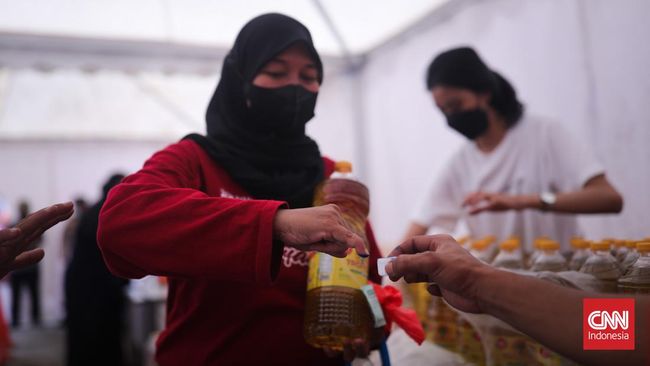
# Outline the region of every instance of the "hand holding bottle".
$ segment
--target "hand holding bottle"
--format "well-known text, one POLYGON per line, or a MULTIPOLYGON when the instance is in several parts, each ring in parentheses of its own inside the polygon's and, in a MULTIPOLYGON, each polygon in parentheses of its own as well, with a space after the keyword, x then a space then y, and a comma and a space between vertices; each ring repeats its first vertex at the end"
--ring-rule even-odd
POLYGON ((329 254, 336 257, 344 258, 350 248, 354 248, 360 256, 365 257, 369 255, 363 239, 350 228, 349 224, 344 220, 338 206, 331 204, 323 206, 299 209, 282 209, 277 212, 274 221, 274 237, 288 246, 304 251, 317 251, 329 254))

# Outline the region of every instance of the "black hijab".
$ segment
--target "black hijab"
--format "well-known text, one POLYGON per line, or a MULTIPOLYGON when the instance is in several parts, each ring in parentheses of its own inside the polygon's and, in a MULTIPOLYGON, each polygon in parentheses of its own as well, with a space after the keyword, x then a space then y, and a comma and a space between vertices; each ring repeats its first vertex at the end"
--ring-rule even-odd
POLYGON ((280 136, 266 132, 254 123, 246 114, 248 94, 252 81, 262 66, 294 43, 302 43, 310 54, 319 74, 318 78, 321 83, 323 73, 321 60, 313 45, 309 30, 296 20, 285 15, 272 13, 259 16, 253 19, 244 26, 237 37, 233 47, 225 58, 219 83, 207 109, 207 136, 195 134, 184 137, 196 142, 240 185, 256 199, 271 199, 287 201, 292 208, 312 206, 314 187, 324 179, 324 168, 318 145, 303 132, 289 136, 280 136))

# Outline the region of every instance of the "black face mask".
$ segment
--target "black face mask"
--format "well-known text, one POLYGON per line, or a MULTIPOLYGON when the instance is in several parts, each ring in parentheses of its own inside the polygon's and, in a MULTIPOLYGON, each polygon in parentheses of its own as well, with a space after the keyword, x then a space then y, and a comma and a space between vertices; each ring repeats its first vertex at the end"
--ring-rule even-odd
POLYGON ((288 136, 300 134, 304 134, 305 125, 314 115, 314 110, 317 97, 317 93, 310 92, 298 85, 289 85, 278 88, 264 88, 253 85, 250 85, 248 97, 250 103, 247 113, 251 123, 264 132, 273 133, 280 136, 288 136))
POLYGON ((488 130, 488 118, 486 112, 482 109, 478 108, 471 110, 458 112, 451 115, 447 116, 447 121, 449 126, 463 135, 468 139, 473 140, 482 135, 488 130))

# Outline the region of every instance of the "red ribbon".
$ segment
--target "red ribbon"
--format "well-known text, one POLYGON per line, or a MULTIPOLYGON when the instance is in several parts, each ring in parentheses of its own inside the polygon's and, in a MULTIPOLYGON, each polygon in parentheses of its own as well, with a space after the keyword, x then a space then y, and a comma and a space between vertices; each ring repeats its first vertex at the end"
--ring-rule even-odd
POLYGON ((382 307, 386 323, 386 329, 390 329, 393 321, 401 328, 416 342, 421 345, 425 338, 425 333, 415 311, 401 307, 402 303, 402 296, 399 290, 391 286, 382 286, 372 283, 375 292, 378 300, 382 307))

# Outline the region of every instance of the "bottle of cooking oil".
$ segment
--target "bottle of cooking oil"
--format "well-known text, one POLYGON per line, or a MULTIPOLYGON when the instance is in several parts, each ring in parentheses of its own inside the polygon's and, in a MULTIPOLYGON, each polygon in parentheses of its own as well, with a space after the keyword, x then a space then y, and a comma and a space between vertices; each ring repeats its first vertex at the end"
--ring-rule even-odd
POLYGON ((468 250, 470 249, 469 246, 472 240, 471 239, 469 236, 465 235, 458 238, 456 240, 460 246, 461 245, 464 248, 468 250))
POLYGON ((625 257, 621 263, 621 265, 623 273, 625 273, 634 263, 638 259, 640 255, 638 251, 636 250, 637 242, 633 241, 626 241, 626 246, 628 247, 628 251, 625 257))
POLYGON ((493 256, 493 251, 492 244, 496 238, 493 236, 487 236, 483 238, 475 241, 471 245, 470 254, 471 254, 480 260, 486 263, 491 263, 493 256))
POLYGON ((622 273, 620 265, 615 258, 611 255, 610 248, 610 243, 601 241, 602 242, 592 242, 591 247, 592 255, 589 256, 581 268, 580 272, 593 275, 599 281, 603 292, 612 293, 616 292, 618 279, 622 273))
POLYGON ((533 242, 533 249, 532 253, 528 256, 526 263, 525 263, 527 268, 531 268, 533 264, 537 258, 541 253, 541 243, 545 241, 550 240, 550 238, 546 236, 541 236, 536 238, 533 242))
POLYGON ((628 293, 635 293, 639 294, 650 295, 650 242, 640 242, 636 244, 636 250, 639 254, 639 257, 629 269, 625 275, 618 280, 618 288, 619 292, 628 293))
POLYGON ((590 256, 589 247, 589 242, 579 237, 575 237, 571 239, 571 245, 574 250, 569 265, 569 269, 574 271, 578 271, 582 266, 586 260, 590 256))
POLYGON ((616 240, 614 243, 616 249, 614 255, 614 257, 619 261, 617 262, 621 263, 627 254, 628 250, 625 240, 616 240))
POLYGON ((520 247, 520 242, 518 238, 511 238, 502 242, 499 246, 500 250, 499 253, 494 260, 492 264, 493 266, 502 268, 511 269, 523 269, 523 261, 521 252, 520 247))
MULTIPOLYGON (((367 284, 369 260, 360 256, 353 250, 344 258, 337 258, 317 251, 310 259, 309 267, 306 306, 305 310, 304 333, 307 342, 316 347, 328 347, 341 351, 345 340, 358 338, 368 340, 373 327, 373 321, 368 303, 360 289, 367 284)), ((369 197, 367 187, 352 177, 352 165, 347 161, 336 162, 334 174, 316 189, 314 205, 335 204, 340 208, 342 216, 355 233, 366 240, 365 227, 369 210, 369 197)))
POLYGON ((532 265, 531 270, 536 272, 545 271, 558 272, 567 270, 568 268, 566 260, 559 252, 560 247, 558 242, 553 240, 544 240, 539 243, 540 249, 540 253, 537 257, 532 265))

